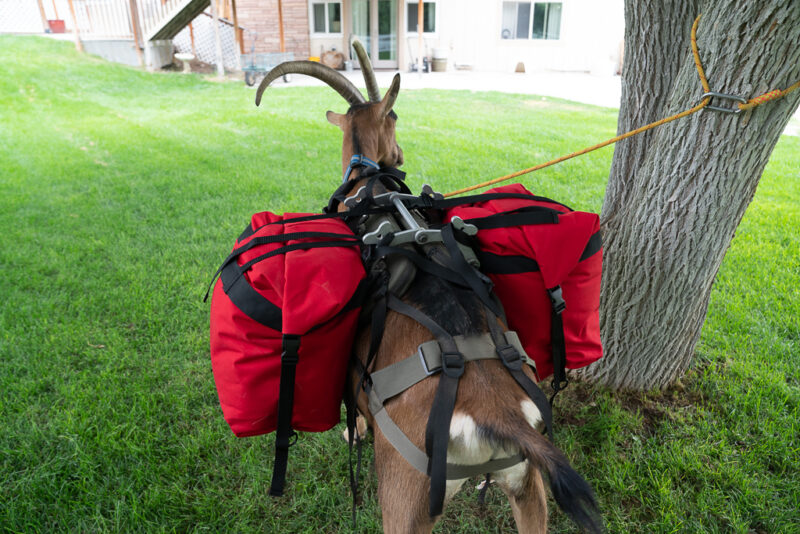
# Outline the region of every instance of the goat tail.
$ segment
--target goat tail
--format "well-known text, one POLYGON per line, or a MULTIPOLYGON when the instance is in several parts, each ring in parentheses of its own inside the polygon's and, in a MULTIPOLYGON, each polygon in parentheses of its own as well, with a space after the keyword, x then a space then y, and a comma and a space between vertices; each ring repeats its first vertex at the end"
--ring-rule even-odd
POLYGON ((510 425, 499 425, 497 420, 487 425, 493 438, 519 449, 522 455, 534 466, 547 475, 552 494, 558 506, 576 523, 589 532, 596 534, 605 532, 594 492, 586 480, 572 468, 564 454, 545 437, 531 426, 518 414, 510 425))

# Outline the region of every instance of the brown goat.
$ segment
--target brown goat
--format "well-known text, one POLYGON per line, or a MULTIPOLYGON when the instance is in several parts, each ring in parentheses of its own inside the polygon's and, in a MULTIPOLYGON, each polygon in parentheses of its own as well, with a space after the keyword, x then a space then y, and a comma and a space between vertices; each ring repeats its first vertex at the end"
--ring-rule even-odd
MULTIPOLYGON (((541 413, 499 360, 488 359, 468 363, 458 385, 458 392, 449 430, 448 463, 467 465, 481 464, 493 458, 521 454, 526 461, 490 474, 509 499, 518 531, 526 533, 546 533, 547 515, 546 493, 542 473, 546 475, 557 504, 580 525, 592 532, 601 532, 595 501, 590 487, 570 466, 565 456, 537 430, 543 419, 541 413)), ((386 95, 381 98, 366 55, 360 45, 356 44, 370 99, 366 101, 352 83, 335 71, 312 62, 289 62, 276 67, 259 86, 256 103, 271 81, 289 72, 311 75, 328 83, 351 104, 345 115, 327 111, 327 119, 343 131, 342 169, 346 179, 358 181, 360 169, 347 172, 353 155, 360 154, 385 167, 397 167, 403 163, 403 154, 395 139, 396 115, 391 111, 399 90, 399 74, 395 77, 386 95)), ((375 424, 367 407, 367 396, 359 390, 358 406, 374 430, 375 465, 378 479, 378 497, 382 512, 384 533, 425 533, 431 531, 438 517, 430 517, 428 507, 432 480, 408 463, 375 424)), ((402 300, 432 318, 452 335, 471 336, 487 333, 490 321, 497 321, 471 290, 460 288, 420 270, 402 300)), ((440 378, 434 374, 387 401, 386 409, 390 416, 416 446, 425 451, 425 430, 440 378)), ((371 371, 383 369, 415 353, 421 344, 435 338, 429 329, 405 315, 388 310, 384 334, 371 371)), ((371 335, 366 331, 360 333, 356 347, 357 356, 365 365, 371 335)), ((445 502, 455 494, 466 480, 447 480, 445 502)), ((525 374, 536 381, 533 370, 523 365, 525 374)))

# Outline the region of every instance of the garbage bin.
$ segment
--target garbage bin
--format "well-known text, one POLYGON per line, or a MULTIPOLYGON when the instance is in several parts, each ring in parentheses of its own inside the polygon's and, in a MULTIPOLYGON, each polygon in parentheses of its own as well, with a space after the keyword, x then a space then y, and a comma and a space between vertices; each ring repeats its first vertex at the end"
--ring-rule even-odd
POLYGON ((433 48, 432 71, 435 72, 445 72, 447 68, 447 54, 448 50, 445 48, 433 48))

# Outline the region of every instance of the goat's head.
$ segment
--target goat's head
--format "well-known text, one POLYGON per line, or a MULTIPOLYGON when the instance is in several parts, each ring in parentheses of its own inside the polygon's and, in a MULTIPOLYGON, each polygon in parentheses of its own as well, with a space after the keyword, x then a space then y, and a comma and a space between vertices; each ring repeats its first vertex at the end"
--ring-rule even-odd
MULTIPOLYGON (((308 61, 297 61, 285 62, 272 69, 259 85, 256 97, 256 105, 259 105, 264 91, 273 80, 290 73, 302 74, 314 77, 326 83, 340 94, 351 106, 345 114, 327 111, 327 120, 340 128, 343 133, 342 168, 344 173, 353 155, 359 154, 385 167, 397 167, 403 164, 403 153, 395 138, 395 124, 398 117, 392 110, 399 91, 400 75, 396 74, 389 89, 382 99, 368 56, 360 43, 356 41, 352 44, 357 53, 367 87, 369 101, 365 99, 359 90, 345 77, 339 72, 319 63, 308 61)), ((350 177, 355 177, 359 173, 355 172, 350 177)))

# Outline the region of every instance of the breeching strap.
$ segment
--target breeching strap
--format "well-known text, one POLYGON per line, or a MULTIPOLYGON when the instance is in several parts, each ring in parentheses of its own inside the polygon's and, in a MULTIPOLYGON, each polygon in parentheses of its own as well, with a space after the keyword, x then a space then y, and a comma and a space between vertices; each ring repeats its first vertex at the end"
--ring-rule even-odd
POLYGON ((531 167, 497 178, 467 187, 446 193, 443 197, 449 197, 490 186, 502 182, 554 165, 615 143, 622 140, 695 113, 707 107, 711 110, 734 113, 751 109, 761 104, 781 98, 800 87, 800 81, 782 90, 774 90, 748 100, 736 96, 714 93, 710 89, 701 61, 696 40, 696 33, 699 22, 702 15, 698 15, 693 24, 691 32, 691 39, 692 51, 699 78, 704 92, 700 103, 685 111, 638 128, 589 147, 531 167), (740 101, 735 109, 721 108, 708 105, 714 97, 740 101))

